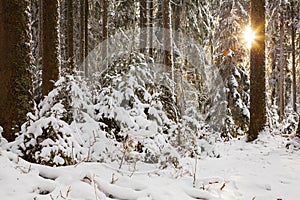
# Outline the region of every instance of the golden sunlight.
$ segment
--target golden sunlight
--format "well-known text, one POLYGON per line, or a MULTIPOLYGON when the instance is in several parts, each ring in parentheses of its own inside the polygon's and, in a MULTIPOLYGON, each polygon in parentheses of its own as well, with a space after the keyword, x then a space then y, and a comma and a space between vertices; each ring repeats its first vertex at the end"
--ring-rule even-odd
POLYGON ((244 32, 243 30, 243 38, 247 48, 250 49, 253 42, 254 42, 255 36, 255 32, 251 29, 250 25, 247 25, 245 28, 244 32))

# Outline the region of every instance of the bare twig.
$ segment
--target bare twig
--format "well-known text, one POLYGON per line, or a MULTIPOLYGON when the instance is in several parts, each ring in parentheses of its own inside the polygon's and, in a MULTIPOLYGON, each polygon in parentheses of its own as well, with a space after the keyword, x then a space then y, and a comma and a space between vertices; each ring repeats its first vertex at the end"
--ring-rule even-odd
POLYGON ((113 172, 111 182, 109 183, 114 184, 118 179, 119 178, 115 178, 115 174, 113 172))
POLYGON ((134 174, 136 170, 137 159, 136 161, 135 159, 134 166, 133 170, 129 177, 132 177, 134 174))
POLYGON ((221 190, 223 190, 225 188, 226 184, 225 182, 224 182, 220 189, 221 190))

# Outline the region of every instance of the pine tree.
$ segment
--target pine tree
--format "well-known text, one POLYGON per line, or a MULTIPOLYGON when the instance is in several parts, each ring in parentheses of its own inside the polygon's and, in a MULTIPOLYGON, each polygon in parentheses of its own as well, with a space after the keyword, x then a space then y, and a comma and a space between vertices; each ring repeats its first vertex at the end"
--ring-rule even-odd
MULTIPOLYGON (((270 101, 268 105, 269 124, 277 127, 274 128, 281 128, 281 123, 285 123, 295 115, 296 105, 296 67, 293 67, 294 59, 293 57, 298 54, 292 55, 297 51, 294 47, 293 40, 295 40, 295 29, 293 28, 294 24, 297 24, 297 15, 293 16, 293 10, 296 8, 293 1, 267 1, 266 10, 267 21, 268 21, 266 30, 267 34, 266 41, 267 65, 269 81, 269 88, 268 93, 270 90, 270 101), (271 112, 269 108, 273 108, 271 112)), ((296 124, 292 123, 292 127, 296 124)))
POLYGON ((21 126, 26 120, 26 114, 33 109, 32 81, 30 48, 29 21, 28 11, 29 5, 29 1, 25 0, 2 0, 0 3, 0 56, 0 96, 1 94, 0 103, 0 124, 4 129, 3 136, 9 141, 13 141, 15 138, 15 133, 19 131, 21 126))
POLYGON ((41 0, 42 22, 42 35, 41 39, 42 47, 42 95, 44 96, 48 94, 54 87, 54 82, 58 80, 59 73, 58 50, 57 52, 59 42, 58 39, 58 31, 57 27, 58 23, 58 4, 57 0, 53 1, 47 2, 41 0))
MULTIPOLYGON (((225 91, 226 98, 224 99, 226 102, 226 114, 224 111, 224 120, 221 134, 222 138, 226 140, 232 137, 236 137, 243 134, 248 131, 249 123, 249 77, 246 69, 248 64, 245 60, 248 55, 248 51, 246 45, 239 36, 248 22, 249 17, 247 12, 245 12, 247 5, 242 5, 239 0, 222 2, 220 6, 219 17, 219 22, 216 28, 217 30, 214 36, 215 40, 214 51, 219 55, 219 58, 215 58, 215 64, 219 67, 224 86, 218 89, 225 91)), ((220 101, 218 106, 221 107, 224 102, 220 101)), ((211 115, 218 115, 212 112, 211 115)), ((215 118, 218 122, 219 119, 215 118)))
POLYGON ((265 0, 251 0, 251 10, 250 14, 251 18, 251 24, 252 30, 256 30, 256 37, 254 43, 251 48, 250 55, 250 125, 248 135, 248 141, 254 141, 258 136, 259 132, 263 130, 266 124, 266 98, 265 73, 266 75, 265 64, 265 0))

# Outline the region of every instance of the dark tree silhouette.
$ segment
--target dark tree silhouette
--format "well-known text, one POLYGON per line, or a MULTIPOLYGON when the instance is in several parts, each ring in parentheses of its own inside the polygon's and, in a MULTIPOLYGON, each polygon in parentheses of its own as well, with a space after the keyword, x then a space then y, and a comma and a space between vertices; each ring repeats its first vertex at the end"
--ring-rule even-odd
POLYGON ((140 30, 141 28, 140 37, 140 47, 139 49, 141 53, 145 53, 145 51, 147 44, 147 31, 145 31, 145 30, 147 26, 147 1, 145 0, 140 0, 140 30))
POLYGON ((89 4, 88 0, 84 0, 85 4, 84 19, 84 42, 85 40, 84 46, 85 44, 84 48, 84 52, 85 56, 84 54, 86 60, 84 61, 86 61, 84 65, 85 67, 84 66, 85 71, 85 75, 88 76, 88 67, 87 63, 88 63, 87 59, 89 49, 88 51, 88 25, 89 9, 89 4))
POLYGON ((152 57, 154 56, 153 43, 153 29, 152 31, 154 24, 154 15, 153 11, 154 9, 153 0, 150 0, 149 5, 149 56, 152 57))
POLYGON ((262 131, 266 123, 266 94, 265 77, 266 73, 265 60, 265 0, 251 0, 251 14, 250 12, 251 20, 251 24, 252 28, 256 33, 256 37, 255 41, 252 46, 250 54, 250 126, 248 134, 248 141, 252 141, 256 139, 260 131, 262 131))
POLYGON ((73 6, 73 0, 67 0, 66 2, 66 6, 67 16, 66 14, 67 20, 67 29, 66 42, 67 54, 68 64, 66 72, 71 74, 74 68, 74 25, 73 6))
MULTIPOLYGON (((103 60, 106 59, 108 51, 108 46, 107 42, 108 36, 108 7, 109 3, 108 0, 103 0, 103 11, 102 20, 103 24, 102 31, 102 45, 103 43, 102 50, 102 58, 103 60)), ((106 66, 104 67, 107 67, 107 64, 105 64, 106 66)), ((104 63, 106 63, 105 61, 104 63)))
POLYGON ((33 109, 32 80, 30 50, 30 40, 28 23, 29 25, 29 17, 26 11, 29 5, 29 1, 25 0, 1 0, 0 4, 0 78, 0 124, 3 128, 3 136, 9 141, 13 141, 15 138, 15 133, 19 131, 21 126, 26 120, 26 114, 33 109))
POLYGON ((41 37, 42 55, 42 95, 44 96, 48 94, 48 92, 52 90, 54 86, 54 81, 57 81, 59 76, 59 69, 58 54, 58 50, 57 52, 59 42, 58 39, 58 4, 57 0, 46 2, 45 1, 41 1, 42 21, 41 25, 42 31, 41 37))
POLYGON ((164 64, 170 68, 171 68, 172 64, 171 55, 171 37, 170 32, 171 34, 170 14, 170 0, 164 0, 162 1, 163 5, 162 4, 163 12, 163 18, 164 36, 164 57, 164 64))

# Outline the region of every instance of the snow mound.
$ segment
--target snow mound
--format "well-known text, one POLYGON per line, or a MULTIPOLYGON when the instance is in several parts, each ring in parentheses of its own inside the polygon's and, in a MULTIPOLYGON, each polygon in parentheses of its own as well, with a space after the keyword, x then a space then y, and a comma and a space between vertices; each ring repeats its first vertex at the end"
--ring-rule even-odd
POLYGON ((75 165, 64 167, 49 167, 30 163, 10 152, 0 150, 0 195, 2 199, 35 199, 39 200, 48 199, 66 199, 79 200, 96 199, 107 200, 111 199, 144 200, 164 199, 169 200, 195 199, 214 200, 237 200, 254 199, 258 200, 273 199, 282 199, 297 200, 299 196, 300 168, 300 150, 286 149, 287 139, 267 133, 262 133, 257 140, 251 143, 246 143, 245 139, 233 140, 227 143, 218 143, 217 148, 224 153, 221 158, 213 158, 209 157, 199 160, 187 157, 180 160, 181 166, 177 168, 169 167, 160 170, 156 165, 139 162, 132 164, 125 163, 122 169, 118 169, 118 164, 90 163, 79 163, 75 165))

